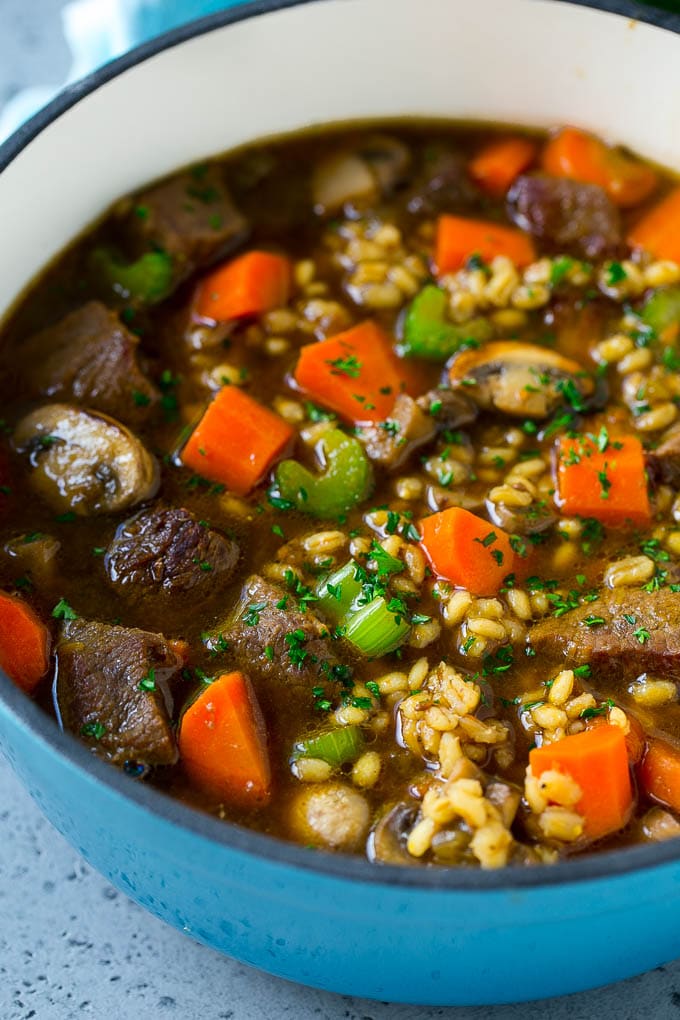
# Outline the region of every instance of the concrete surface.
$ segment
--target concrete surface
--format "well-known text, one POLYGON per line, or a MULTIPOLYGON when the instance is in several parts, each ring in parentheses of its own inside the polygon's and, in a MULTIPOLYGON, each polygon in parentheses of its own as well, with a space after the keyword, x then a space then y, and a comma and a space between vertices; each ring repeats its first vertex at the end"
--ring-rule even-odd
MULTIPOLYGON (((0 1020, 78 1020, 88 1017, 104 1020, 288 1020, 568 1020, 627 1020, 680 1018, 680 961, 613 987, 560 1000, 496 1008, 424 1009, 367 1002, 305 989, 259 973, 209 951, 145 913, 90 869, 43 818, 4 762, 0 759, 0 1020)), ((68 66, 68 56, 58 27, 62 0, 0 0, 0 107, 21 88, 61 80, 68 66)), ((546 946, 546 965, 550 965, 551 947, 546 946)))

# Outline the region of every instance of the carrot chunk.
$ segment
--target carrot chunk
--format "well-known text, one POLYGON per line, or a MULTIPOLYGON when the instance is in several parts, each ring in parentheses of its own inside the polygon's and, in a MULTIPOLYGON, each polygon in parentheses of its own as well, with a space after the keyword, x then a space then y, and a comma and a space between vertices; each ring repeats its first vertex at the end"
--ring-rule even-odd
POLYGON ((222 265, 201 281, 194 308, 200 317, 220 322, 258 315, 286 304, 289 298, 292 275, 291 262, 286 257, 263 251, 251 251, 222 265))
POLYGON ((47 672, 49 665, 50 643, 50 635, 48 630, 28 604, 18 597, 0 591, 0 668, 26 693, 32 693, 47 672))
POLYGON ((680 262, 680 187, 676 187, 637 222, 628 234, 627 242, 633 248, 641 248, 656 258, 680 262))
POLYGON ((470 162, 468 168, 470 175, 483 190, 496 197, 502 197, 516 178, 532 164, 537 152, 537 146, 535 142, 527 138, 519 136, 512 136, 490 142, 477 153, 470 162))
MULTIPOLYGON (((629 725, 629 731, 625 735, 625 739, 628 757, 629 762, 631 766, 637 765, 641 760, 645 751, 646 741, 644 729, 638 720, 628 712, 626 712, 629 725)), ((601 716, 597 716, 590 719, 586 722, 587 729, 596 728, 602 725, 609 725, 605 717, 601 716)))
POLYGON ((294 431, 282 418, 260 404, 236 386, 225 386, 218 392, 184 447, 181 457, 183 463, 202 477, 225 484, 229 489, 241 495, 247 494, 266 474, 275 461, 284 454, 293 437, 294 431))
POLYGON ((658 176, 651 167, 636 159, 624 155, 620 150, 611 147, 591 134, 572 128, 564 128, 549 141, 544 150, 542 162, 545 170, 552 175, 566 177, 586 183, 598 185, 605 189, 613 202, 622 207, 634 206, 647 198, 658 185, 658 176))
POLYGON ((267 803, 271 794, 271 776, 264 720, 251 683, 241 672, 232 672, 221 676, 207 687, 183 714, 178 735, 180 759, 187 774, 196 785, 210 795, 244 808, 262 807, 267 803))
POLYGON ((647 749, 638 771, 640 781, 645 793, 676 811, 680 812, 680 750, 667 742, 657 738, 649 738, 647 744, 647 749))
POLYGON ((590 437, 560 438, 557 448, 557 489, 556 502, 565 514, 594 518, 609 526, 627 523, 645 527, 651 520, 651 515, 643 448, 637 437, 627 436, 622 438, 596 440, 590 437))
POLYGON ((521 267, 528 265, 536 258, 536 251, 533 243, 529 236, 517 229, 489 222, 450 215, 441 215, 438 220, 435 252, 436 272, 440 275, 460 269, 471 256, 478 256, 487 262, 500 255, 507 256, 516 266, 521 267))
POLYGON ((488 596, 496 594, 506 576, 513 571, 515 556, 507 533, 464 509, 457 507, 452 507, 425 518, 420 524, 421 544, 435 572, 460 587, 464 587, 475 595, 488 596))
POLYGON ((373 321, 367 320, 352 328, 329 339, 302 347, 294 375, 297 385, 312 398, 353 424, 383 421, 389 416, 397 396, 407 388, 408 373, 394 353, 389 336, 373 321))
POLYGON ((530 751, 529 757, 532 774, 538 778, 546 771, 554 770, 570 776, 581 789, 581 797, 574 809, 584 818, 584 832, 589 839, 597 839, 617 831, 627 823, 633 803, 633 796, 625 735, 620 727, 606 724, 564 738, 530 751))

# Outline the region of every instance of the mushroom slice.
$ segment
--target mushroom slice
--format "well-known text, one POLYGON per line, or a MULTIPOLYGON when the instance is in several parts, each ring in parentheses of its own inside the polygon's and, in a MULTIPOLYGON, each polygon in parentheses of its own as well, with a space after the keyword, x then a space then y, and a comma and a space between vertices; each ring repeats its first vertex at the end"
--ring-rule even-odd
POLYGON ((127 428, 106 415, 65 404, 50 404, 41 407, 24 417, 17 425, 13 439, 15 448, 28 456, 32 467, 31 482, 35 490, 54 508, 60 511, 71 511, 81 516, 119 512, 154 496, 159 486, 159 470, 156 460, 127 428))
POLYGON ((406 846, 406 839, 416 820, 419 806, 415 803, 399 802, 386 812, 380 819, 372 830, 368 838, 366 850, 370 862, 377 863, 403 865, 413 865, 419 862, 408 853, 406 846))
POLYGON ((404 180, 410 164, 410 154, 408 148, 397 139, 384 135, 373 135, 362 139, 358 148, 347 147, 331 153, 320 160, 314 167, 312 175, 312 192, 315 211, 321 215, 337 213, 348 202, 370 204, 383 195, 391 194, 404 180))
POLYGON ((467 349, 454 356, 449 367, 449 380, 452 387, 465 387, 467 393, 481 409, 498 411, 515 416, 541 418, 548 417, 558 405, 566 403, 579 410, 584 399, 594 392, 593 380, 578 363, 555 352, 533 344, 511 341, 489 342, 478 349, 467 349))

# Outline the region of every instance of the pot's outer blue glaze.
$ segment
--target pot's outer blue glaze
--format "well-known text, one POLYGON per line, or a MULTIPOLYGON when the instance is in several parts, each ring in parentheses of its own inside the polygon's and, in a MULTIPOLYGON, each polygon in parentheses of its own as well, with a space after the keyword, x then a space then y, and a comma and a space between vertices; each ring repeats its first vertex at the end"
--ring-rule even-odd
POLYGON ((161 918, 205 944, 274 974, 331 990, 384 1000, 430 1004, 477 1004, 547 997, 605 984, 651 968, 680 954, 680 934, 676 906, 680 899, 680 863, 671 861, 650 869, 557 884, 552 873, 531 885, 450 887, 445 880, 430 887, 385 883, 377 870, 374 882, 342 877, 342 866, 325 874, 214 842, 149 809, 60 754, 10 711, 0 714, 0 746, 46 816, 89 862, 129 896, 161 918), (640 932, 654 932, 654 938, 640 939, 640 932))
MULTIPOLYGON (((209 946, 275 974, 329 990, 385 1000, 426 1004, 489 1004, 552 996, 594 987, 640 973, 680 955, 680 848, 670 842, 578 859, 553 868, 511 869, 495 872, 378 868, 364 861, 308 851, 203 816, 97 761, 0 674, 0 747, 46 816, 89 862, 126 893, 161 918, 209 946)), ((308 0, 270 0, 200 20, 142 47, 70 89, 0 147, 0 171, 44 128, 82 97, 120 72, 161 50, 216 27, 308 0)), ((680 18, 619 0, 568 0, 680 31, 680 18)))

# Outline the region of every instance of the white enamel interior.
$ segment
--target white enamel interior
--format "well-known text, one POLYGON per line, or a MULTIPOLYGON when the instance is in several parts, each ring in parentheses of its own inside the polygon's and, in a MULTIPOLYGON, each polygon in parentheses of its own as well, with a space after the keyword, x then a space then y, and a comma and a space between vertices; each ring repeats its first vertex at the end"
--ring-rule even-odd
POLYGON ((164 51, 119 75, 69 109, 29 144, 0 176, 0 315, 49 259, 120 195, 179 166, 257 138, 323 122, 380 116, 431 115, 548 125, 570 121, 626 144, 660 163, 680 169, 680 36, 614 15, 554 0, 320 0, 229 25, 164 51))

